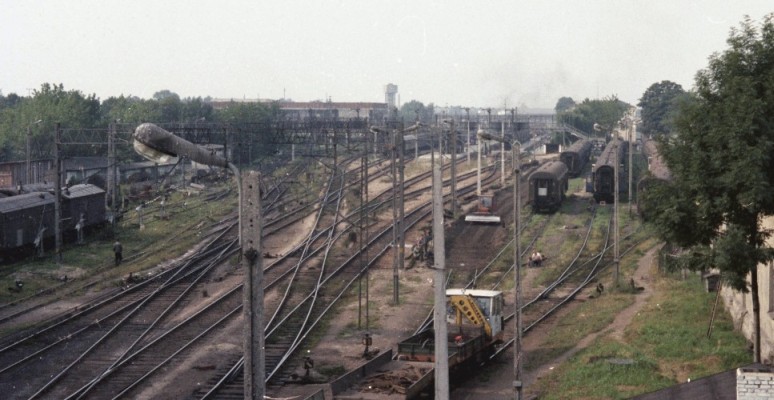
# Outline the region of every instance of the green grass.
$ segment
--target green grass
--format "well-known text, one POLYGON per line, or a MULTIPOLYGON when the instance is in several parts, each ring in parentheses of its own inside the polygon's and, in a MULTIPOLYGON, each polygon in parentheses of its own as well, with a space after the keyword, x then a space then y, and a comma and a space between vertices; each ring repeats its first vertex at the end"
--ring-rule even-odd
MULTIPOLYGON (((749 363, 752 359, 746 348, 746 340, 734 331, 730 316, 725 310, 720 309, 716 318, 711 339, 706 337, 710 313, 715 297, 715 293, 705 293, 698 276, 684 281, 673 275, 660 275, 651 282, 656 291, 626 329, 621 342, 603 334, 589 347, 581 351, 537 385, 544 399, 620 399, 661 389, 691 379, 699 378, 749 363), (631 360, 633 364, 621 365, 611 363, 611 359, 631 360)), ((552 333, 547 347, 561 348, 562 343, 574 343, 588 331, 594 331, 593 327, 607 324, 606 320, 588 323, 584 319, 596 319, 588 314, 614 315, 623 306, 614 304, 634 296, 620 291, 605 294, 599 298, 586 302, 574 316, 570 316, 552 333)))
POLYGON ((527 360, 526 368, 529 369, 548 362, 569 350, 577 343, 586 336, 604 329, 612 323, 617 313, 632 304, 634 300, 633 295, 619 292, 614 293, 606 292, 601 296, 586 301, 572 313, 564 316, 554 329, 550 332, 546 340, 535 354, 530 354, 527 360))
POLYGON ((541 399, 620 399, 627 398, 639 393, 649 392, 657 388, 670 385, 672 382, 658 374, 658 361, 635 347, 609 339, 600 339, 591 348, 572 358, 569 363, 558 368, 553 375, 557 377, 541 399), (630 364, 615 364, 610 361, 623 360, 633 362, 630 364))
POLYGON ((665 290, 654 296, 641 313, 644 318, 635 320, 627 334, 627 340, 645 352, 661 360, 663 374, 678 381, 707 375, 751 362, 751 356, 746 349, 746 340, 734 331, 733 324, 727 311, 721 307, 716 317, 711 338, 705 337, 709 324, 710 313, 715 300, 715 293, 706 293, 700 279, 694 275, 685 281, 671 275, 669 279, 661 282, 665 290))

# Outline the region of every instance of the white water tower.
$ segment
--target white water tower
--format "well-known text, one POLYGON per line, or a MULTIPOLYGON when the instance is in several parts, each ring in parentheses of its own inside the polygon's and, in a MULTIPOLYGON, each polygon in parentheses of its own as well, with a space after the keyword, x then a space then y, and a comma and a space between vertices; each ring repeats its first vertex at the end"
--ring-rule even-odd
POLYGON ((398 86, 392 83, 385 85, 385 103, 387 103, 389 111, 397 107, 397 100, 398 86))

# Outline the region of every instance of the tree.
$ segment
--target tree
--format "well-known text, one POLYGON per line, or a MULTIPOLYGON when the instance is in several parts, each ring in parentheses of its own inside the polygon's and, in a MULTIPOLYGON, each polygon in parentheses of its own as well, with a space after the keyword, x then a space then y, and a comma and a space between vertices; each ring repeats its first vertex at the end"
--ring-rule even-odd
POLYGON ((422 102, 415 100, 411 100, 411 101, 404 103, 401 107, 398 114, 398 118, 403 120, 407 125, 407 126, 412 124, 418 119, 425 124, 429 124, 433 122, 433 118, 434 108, 432 104, 425 106, 422 102))
POLYGON ((768 14, 759 28, 747 17, 738 29, 733 29, 728 40, 729 50, 710 56, 708 68, 698 72, 695 81, 695 93, 691 100, 681 104, 675 123, 677 138, 661 137, 661 150, 674 178, 673 191, 654 206, 656 228, 663 238, 687 249, 681 260, 682 264, 694 269, 712 266, 719 269, 725 281, 731 288, 752 294, 754 337, 754 362, 760 362, 760 307, 758 293, 757 267, 774 259, 774 251, 765 244, 772 232, 762 226, 763 219, 774 215, 774 159, 770 156, 774 152, 774 14, 768 14))
POLYGON ((181 122, 197 122, 212 121, 214 117, 214 110, 211 104, 203 101, 201 97, 195 98, 187 98, 183 100, 181 107, 181 122))
POLYGON ((158 92, 154 93, 153 98, 158 104, 161 115, 159 122, 176 122, 181 121, 181 112, 182 106, 180 98, 177 94, 168 90, 163 90, 158 92))
POLYGON ((631 107, 626 103, 619 100, 615 96, 602 100, 592 100, 586 99, 580 104, 569 110, 558 114, 558 120, 574 127, 582 131, 590 133, 594 132, 594 124, 597 123, 604 128, 604 134, 609 134, 624 114, 631 107))
POLYGON ((672 132, 672 120, 676 106, 675 101, 686 94, 681 85, 667 80, 652 84, 644 93, 638 104, 641 108, 642 122, 640 128, 643 133, 659 133, 666 134, 672 132))
POLYGON ((574 100, 570 97, 561 97, 557 102, 556 107, 555 105, 555 110, 557 114, 570 110, 574 107, 576 106, 576 104, 574 100))
POLYGON ((0 146, 1 151, 0 160, 23 159, 26 155, 26 138, 27 128, 37 121, 41 121, 31 131, 31 158, 49 157, 53 154, 54 144, 54 135, 56 124, 60 123, 63 128, 85 129, 95 127, 100 117, 100 103, 94 94, 87 96, 76 90, 65 90, 62 84, 54 84, 44 83, 39 90, 34 90, 31 97, 8 96, 10 105, 0 112, 0 146))

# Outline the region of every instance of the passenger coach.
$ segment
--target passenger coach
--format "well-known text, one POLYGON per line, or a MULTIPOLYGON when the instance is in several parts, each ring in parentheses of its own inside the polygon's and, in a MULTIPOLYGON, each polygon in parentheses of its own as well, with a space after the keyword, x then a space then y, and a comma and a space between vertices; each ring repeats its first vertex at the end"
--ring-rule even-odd
POLYGON ((567 148, 568 149, 560 153, 560 160, 568 167, 568 173, 570 177, 578 177, 582 173, 585 166, 589 159, 592 147, 592 145, 590 141, 584 139, 580 139, 567 148))
POLYGON ((593 194, 594 198, 597 202, 604 202, 613 203, 615 194, 615 173, 616 153, 619 164, 618 172, 619 178, 619 193, 626 192, 627 185, 623 184, 626 173, 626 166, 625 166, 627 151, 627 142, 619 139, 615 139, 610 141, 597 159, 592 169, 593 194))
POLYGON ((565 197, 565 193, 568 188, 568 168, 563 162, 557 161, 549 161, 541 166, 530 175, 529 180, 529 200, 535 212, 554 212, 558 210, 565 197))

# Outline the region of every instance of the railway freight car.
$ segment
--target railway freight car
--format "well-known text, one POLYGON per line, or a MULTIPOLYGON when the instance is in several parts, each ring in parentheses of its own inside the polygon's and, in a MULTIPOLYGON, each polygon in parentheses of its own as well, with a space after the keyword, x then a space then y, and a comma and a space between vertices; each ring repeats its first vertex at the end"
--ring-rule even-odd
MULTIPOLYGON (((361 372, 370 370, 375 372, 367 377, 351 391, 345 392, 354 380, 345 378, 330 385, 335 398, 373 398, 399 400, 408 400, 418 398, 431 398, 434 385, 434 368, 436 345, 447 347, 449 377, 452 384, 470 378, 482 364, 488 361, 503 341, 504 333, 504 300, 502 291, 470 289, 446 289, 447 304, 446 309, 447 336, 443 343, 435 343, 435 331, 431 329, 424 330, 398 343, 397 356, 391 360, 375 358, 371 365, 359 368, 354 376, 362 376, 361 372)), ((389 350, 386 354, 391 355, 393 350, 389 350)))
MULTIPOLYGON (((0 252, 2 259, 13 258, 29 254, 39 245, 52 241, 55 233, 54 222, 55 195, 50 191, 41 191, 0 198, 0 252)), ((77 230, 81 229, 85 232, 102 225, 105 221, 105 191, 91 184, 79 184, 62 190, 61 217, 60 227, 65 238, 75 237, 77 230)))
POLYGON ((78 184, 62 190, 63 206, 63 214, 62 229, 67 232, 76 230, 79 224, 85 229, 89 230, 102 224, 106 221, 105 196, 105 191, 95 185, 89 184, 78 184))
POLYGON ((648 162, 648 171, 637 183, 637 211, 644 220, 648 220, 649 216, 649 211, 652 209, 651 202, 658 201, 657 188, 668 184, 672 178, 671 173, 664 160, 659 153, 656 140, 646 140, 643 145, 643 150, 648 162))
POLYGON ((45 238, 53 235, 54 217, 54 195, 47 192, 36 192, 7 197, 0 199, 0 246, 3 253, 9 255, 23 251, 28 247, 32 247, 45 238))
POLYGON ((626 164, 627 147, 625 141, 618 139, 612 139, 606 146, 596 161, 592 168, 592 186, 594 199, 598 202, 613 202, 615 195, 615 164, 617 159, 620 164, 618 169, 619 193, 627 191, 627 185, 623 184, 626 173, 626 164))
POLYGON ((591 142, 584 139, 580 139, 574 143, 564 151, 560 152, 560 160, 567 166, 569 177, 578 177, 583 171, 583 169, 589 160, 590 154, 593 146, 591 142))
POLYGON ((565 194, 568 188, 568 168, 563 162, 557 161, 550 161, 542 165, 529 176, 529 201, 534 212, 554 212, 558 210, 565 197, 565 194))

